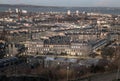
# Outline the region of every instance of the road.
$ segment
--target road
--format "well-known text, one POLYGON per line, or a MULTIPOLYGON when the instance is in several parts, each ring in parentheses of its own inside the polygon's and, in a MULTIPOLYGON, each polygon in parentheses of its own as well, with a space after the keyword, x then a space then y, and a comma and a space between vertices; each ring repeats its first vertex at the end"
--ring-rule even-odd
MULTIPOLYGON (((116 79, 117 72, 112 72, 110 73, 102 73, 94 75, 92 75, 90 79, 86 78, 84 78, 80 80, 81 79, 73 80, 71 81, 112 81, 116 79)), ((120 72, 119 74, 119 80, 120 78, 120 72)))
MULTIPOLYGON (((91 78, 92 80, 93 81, 111 81, 115 79, 116 79, 117 72, 113 72, 115 73, 110 73, 102 74, 95 76, 91 78)), ((120 72, 119 74, 119 79, 120 77, 120 72)))

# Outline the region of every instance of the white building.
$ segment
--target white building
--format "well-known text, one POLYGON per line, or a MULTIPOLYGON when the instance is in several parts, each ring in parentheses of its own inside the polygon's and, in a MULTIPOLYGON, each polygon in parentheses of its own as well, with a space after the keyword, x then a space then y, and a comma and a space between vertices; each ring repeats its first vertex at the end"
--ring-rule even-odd
POLYGON ((38 52, 39 53, 43 53, 43 47, 44 45, 42 41, 26 41, 25 43, 25 47, 29 48, 28 49, 27 52, 31 54, 36 54, 38 52))
POLYGON ((89 54, 90 54, 90 53, 92 50, 91 45, 87 44, 89 43, 83 42, 72 42, 70 47, 70 51, 68 53, 71 55, 86 56, 89 54))

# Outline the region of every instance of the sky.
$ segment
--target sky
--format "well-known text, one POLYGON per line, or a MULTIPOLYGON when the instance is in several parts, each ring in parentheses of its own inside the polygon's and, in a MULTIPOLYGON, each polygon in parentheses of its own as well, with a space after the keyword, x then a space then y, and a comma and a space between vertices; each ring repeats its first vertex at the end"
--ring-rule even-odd
POLYGON ((69 6, 67 7, 71 6, 74 7, 72 6, 77 7, 120 7, 120 0, 0 0, 0 4, 26 4, 31 5, 46 6, 69 6))

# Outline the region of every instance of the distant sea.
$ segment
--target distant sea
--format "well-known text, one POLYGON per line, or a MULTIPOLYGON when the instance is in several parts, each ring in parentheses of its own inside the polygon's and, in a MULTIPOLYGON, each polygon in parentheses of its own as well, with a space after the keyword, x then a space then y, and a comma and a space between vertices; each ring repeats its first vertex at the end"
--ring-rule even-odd
POLYGON ((85 12, 83 11, 88 12, 93 12, 107 14, 120 15, 120 8, 118 7, 59 7, 45 6, 38 6, 24 5, 4 5, 0 4, 0 12, 7 11, 9 8, 14 9, 18 8, 21 9, 27 10, 29 12, 68 12, 66 11, 71 10, 71 12, 76 12, 74 11, 79 10, 79 12, 85 12))

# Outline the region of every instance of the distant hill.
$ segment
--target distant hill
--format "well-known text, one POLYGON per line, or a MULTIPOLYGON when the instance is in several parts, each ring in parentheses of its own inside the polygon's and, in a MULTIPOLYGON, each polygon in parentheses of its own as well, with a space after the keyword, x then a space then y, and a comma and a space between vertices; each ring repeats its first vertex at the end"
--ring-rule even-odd
MULTIPOLYGON (((26 4, 0 4, 0 6, 2 6, 2 7, 44 7, 44 8, 48 8, 51 7, 51 8, 59 8, 59 7, 56 6, 38 6, 38 5, 26 5, 26 4)), ((61 8, 61 7, 60 8, 61 8)))
POLYGON ((71 12, 75 12, 77 10, 80 12, 84 12, 84 11, 89 13, 90 12, 100 13, 109 14, 119 15, 120 13, 120 7, 67 7, 53 6, 45 6, 33 5, 19 4, 0 4, 0 12, 3 12, 9 9, 9 8, 13 9, 18 8, 26 10, 29 12, 52 12, 50 11, 55 12, 68 12, 66 11, 71 10, 71 12))

